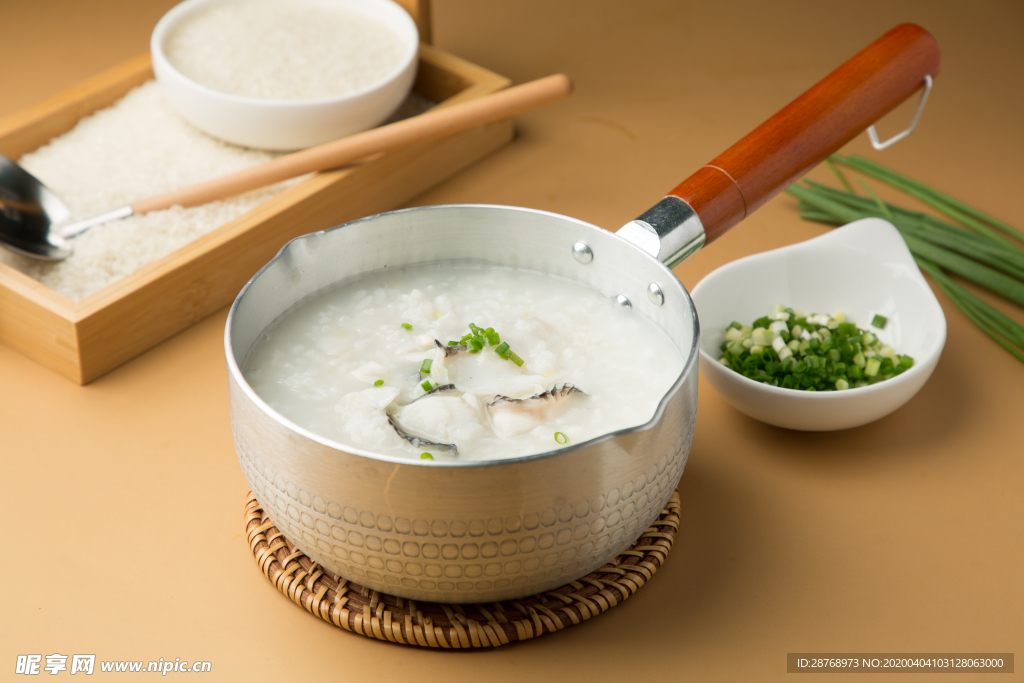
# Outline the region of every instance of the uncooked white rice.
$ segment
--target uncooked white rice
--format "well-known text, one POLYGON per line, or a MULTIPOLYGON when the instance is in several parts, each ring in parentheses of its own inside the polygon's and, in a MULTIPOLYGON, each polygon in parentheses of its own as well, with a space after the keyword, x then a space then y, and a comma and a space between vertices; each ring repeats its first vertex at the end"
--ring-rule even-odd
POLYGON ((300 100, 336 97, 361 90, 387 78, 399 65, 408 48, 393 29, 381 21, 344 5, 314 2, 270 0, 247 0, 210 5, 184 18, 168 35, 164 47, 168 60, 189 78, 218 91, 246 97, 277 100, 300 100))
MULTIPOLYGON (((19 159, 19 163, 58 194, 71 210, 72 220, 89 217, 155 195, 235 171, 274 158, 278 154, 237 147, 212 138, 187 124, 164 98, 156 83, 151 81, 129 92, 114 105, 81 120, 73 129, 19 159)), ((83 299, 241 215, 302 178, 194 208, 175 207, 95 227, 73 239, 74 255, 63 262, 51 263, 29 259, 0 248, 0 259, 75 302, 83 299)), ((424 112, 432 103, 413 94, 391 120, 424 112)))
MULTIPOLYGON (((155 82, 151 81, 129 92, 114 105, 81 120, 73 129, 19 159, 19 163, 61 197, 71 210, 72 220, 89 217, 167 191, 229 173, 274 158, 275 154, 232 146, 205 135, 190 126, 169 106, 155 82)), ((73 240, 74 256, 60 263, 45 263, 0 250, 0 259, 76 302, 237 217, 277 193, 294 180, 223 201, 186 209, 175 207, 95 227, 73 240)))

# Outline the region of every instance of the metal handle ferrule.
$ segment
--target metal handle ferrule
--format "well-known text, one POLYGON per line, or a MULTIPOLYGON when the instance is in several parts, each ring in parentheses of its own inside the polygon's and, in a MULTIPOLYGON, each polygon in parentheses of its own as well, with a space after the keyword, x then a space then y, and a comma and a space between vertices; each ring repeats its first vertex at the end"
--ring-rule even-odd
POLYGON ((705 231, 699 217, 686 201, 673 196, 667 196, 636 219, 627 223, 615 233, 659 260, 670 268, 674 268, 702 247, 706 240, 705 231))

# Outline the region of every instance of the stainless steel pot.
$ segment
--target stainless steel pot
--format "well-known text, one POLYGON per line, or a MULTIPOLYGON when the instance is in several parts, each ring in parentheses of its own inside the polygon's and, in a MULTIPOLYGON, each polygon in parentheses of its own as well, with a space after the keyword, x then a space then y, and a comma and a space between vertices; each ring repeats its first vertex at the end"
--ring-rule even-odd
POLYGON ((324 568, 370 587, 418 600, 489 602, 549 589, 592 571, 623 550, 657 517, 681 476, 691 442, 696 409, 697 319, 691 300, 680 282, 662 264, 613 234, 574 219, 534 210, 491 206, 442 206, 391 212, 295 239, 246 286, 229 315, 227 338, 234 437, 245 476, 257 498, 286 535, 324 568), (650 423, 549 453, 488 463, 429 462, 378 455, 332 442, 296 426, 274 412, 247 386, 239 370, 245 355, 267 326, 298 302, 329 286, 376 270, 423 262, 472 260, 551 273, 579 281, 609 296, 624 297, 678 342, 688 361, 650 423), (661 292, 661 306, 646 292, 652 285, 661 292))
POLYGON ((486 602, 514 598, 554 588, 596 570, 631 544, 655 519, 677 485, 687 460, 696 417, 698 321, 690 296, 669 268, 728 228, 901 101, 938 70, 938 51, 930 34, 906 24, 882 37, 616 234, 568 217, 524 208, 474 205, 425 207, 382 214, 293 240, 242 289, 229 314, 225 337, 234 438, 245 478, 268 514, 294 543, 325 569, 369 587, 411 599, 452 602, 486 602), (333 442, 297 426, 274 411, 247 384, 240 370, 250 349, 270 325, 299 302, 323 290, 374 271, 420 263, 474 261, 551 273, 585 284, 652 321, 677 343, 687 362, 648 423, 548 453, 491 462, 425 462, 380 455, 333 442))

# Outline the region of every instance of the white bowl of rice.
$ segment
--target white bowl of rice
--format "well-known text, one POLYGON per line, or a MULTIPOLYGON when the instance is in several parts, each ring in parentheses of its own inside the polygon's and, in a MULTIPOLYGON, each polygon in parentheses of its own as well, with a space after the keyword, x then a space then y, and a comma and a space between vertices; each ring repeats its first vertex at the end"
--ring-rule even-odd
POLYGON ((169 11, 157 24, 150 40, 154 74, 169 101, 187 121, 210 135, 240 146, 283 151, 310 147, 374 127, 389 117, 406 98, 415 79, 419 39, 415 23, 405 10, 390 0, 186 0, 169 11))

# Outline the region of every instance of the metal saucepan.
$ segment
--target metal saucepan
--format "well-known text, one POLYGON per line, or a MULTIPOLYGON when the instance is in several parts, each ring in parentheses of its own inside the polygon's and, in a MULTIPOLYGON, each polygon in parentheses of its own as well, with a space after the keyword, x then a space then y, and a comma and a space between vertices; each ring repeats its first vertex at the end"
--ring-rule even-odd
POLYGON ((523 208, 473 205, 423 207, 378 215, 293 240, 245 286, 229 312, 225 336, 233 433, 244 475, 265 510, 291 541, 327 570, 377 590, 417 600, 487 603, 549 590, 599 568, 631 544, 657 516, 680 481, 692 440, 696 413, 698 320, 688 293, 669 268, 729 228, 918 89, 941 65, 935 40, 919 26, 902 25, 886 34, 670 193, 668 197, 614 234, 573 218, 523 208), (493 462, 424 462, 380 455, 341 445, 302 429, 273 411, 248 385, 239 370, 253 344, 279 316, 314 293, 382 268, 451 260, 473 260, 555 274, 585 284, 648 318, 673 338, 688 361, 649 423, 548 453, 493 462))

